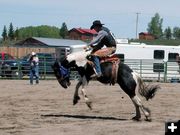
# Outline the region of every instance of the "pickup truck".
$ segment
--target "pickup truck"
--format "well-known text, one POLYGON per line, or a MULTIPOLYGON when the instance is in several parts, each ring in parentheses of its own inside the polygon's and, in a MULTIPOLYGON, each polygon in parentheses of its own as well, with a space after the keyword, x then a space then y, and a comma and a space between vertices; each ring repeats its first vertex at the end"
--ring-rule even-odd
MULTIPOLYGON (((28 63, 28 59, 30 55, 31 54, 29 54, 19 59, 14 59, 11 55, 11 58, 9 54, 9 59, 6 59, 1 62, 4 64, 1 64, 1 76, 4 77, 4 76, 14 78, 21 78, 26 75, 29 75, 30 65, 29 61, 28 63)), ((51 67, 55 60, 55 54, 51 53, 37 53, 37 54, 39 58, 39 72, 40 76, 46 75, 49 74, 53 74, 53 71, 51 67)))
POLYGON ((17 74, 14 69, 17 69, 17 64, 16 66, 17 62, 14 57, 9 54, 4 52, 0 52, 0 76, 4 77, 5 76, 12 76, 13 74, 16 75, 17 74), (6 70, 10 67, 8 66, 12 66, 10 68, 10 70, 6 70))

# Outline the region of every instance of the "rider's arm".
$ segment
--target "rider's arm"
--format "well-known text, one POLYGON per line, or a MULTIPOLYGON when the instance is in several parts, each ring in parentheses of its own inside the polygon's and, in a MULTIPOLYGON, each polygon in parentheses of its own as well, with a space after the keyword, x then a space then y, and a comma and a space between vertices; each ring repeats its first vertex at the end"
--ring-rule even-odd
POLYGON ((103 38, 109 34, 105 31, 100 31, 96 37, 87 45, 90 46, 94 46, 94 45, 99 43, 101 40, 103 38))

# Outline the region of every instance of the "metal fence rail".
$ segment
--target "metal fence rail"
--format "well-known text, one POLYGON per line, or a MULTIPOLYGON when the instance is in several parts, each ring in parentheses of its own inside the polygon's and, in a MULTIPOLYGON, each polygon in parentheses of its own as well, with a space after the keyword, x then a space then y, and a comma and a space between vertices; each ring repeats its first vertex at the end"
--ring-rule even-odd
POLYGON ((135 71, 145 80, 157 81, 164 82, 170 82, 174 79, 178 80, 180 77, 179 70, 179 66, 176 62, 168 61, 168 62, 152 60, 138 60, 132 59, 134 60, 125 60, 125 62, 124 63, 128 65, 135 71))

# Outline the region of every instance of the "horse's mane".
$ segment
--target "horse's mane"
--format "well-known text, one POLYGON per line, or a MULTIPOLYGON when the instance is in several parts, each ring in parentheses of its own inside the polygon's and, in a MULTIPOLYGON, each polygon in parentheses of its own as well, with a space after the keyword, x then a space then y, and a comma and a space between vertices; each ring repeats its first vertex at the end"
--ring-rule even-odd
POLYGON ((68 56, 67 54, 67 59, 69 62, 74 61, 75 61, 78 66, 84 66, 87 62, 86 56, 90 54, 91 51, 83 51, 85 50, 81 51, 75 52, 69 54, 68 56))

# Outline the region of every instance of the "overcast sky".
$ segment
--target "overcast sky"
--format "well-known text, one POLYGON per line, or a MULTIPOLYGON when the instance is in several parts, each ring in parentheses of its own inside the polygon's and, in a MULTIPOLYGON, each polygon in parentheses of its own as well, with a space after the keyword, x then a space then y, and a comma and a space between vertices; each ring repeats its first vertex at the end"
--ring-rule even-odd
POLYGON ((29 26, 48 25, 60 27, 65 21, 69 29, 76 27, 89 28, 94 20, 99 19, 107 27, 119 38, 135 38, 136 34, 136 13, 140 13, 139 15, 138 28, 138 32, 146 32, 147 26, 151 19, 155 13, 159 13, 163 21, 163 28, 170 27, 180 26, 180 0, 27 0, 0 0, 0 34, 1 36, 4 25, 8 28, 11 21, 14 27, 24 27, 29 26))

